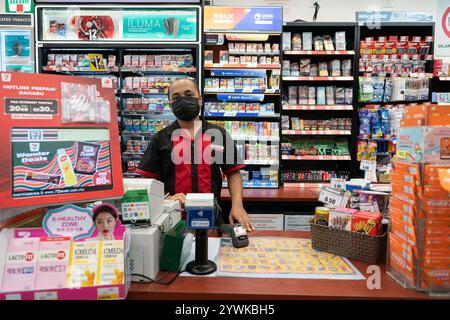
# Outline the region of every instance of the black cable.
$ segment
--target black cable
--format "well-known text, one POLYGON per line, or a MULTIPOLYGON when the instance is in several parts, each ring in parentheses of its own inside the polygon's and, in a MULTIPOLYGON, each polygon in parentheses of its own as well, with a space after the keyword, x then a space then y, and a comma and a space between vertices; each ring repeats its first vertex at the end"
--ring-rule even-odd
POLYGON ((313 17, 313 21, 316 21, 320 7, 319 3, 317 2, 316 1, 313 5, 315 6, 315 12, 313 17))
POLYGON ((166 282, 164 282, 160 281, 164 279, 168 276, 169 272, 168 272, 162 277, 156 280, 152 279, 151 278, 141 274, 131 274, 131 276, 135 276, 144 278, 144 279, 148 280, 148 283, 155 283, 163 285, 169 285, 182 273, 186 271, 184 270, 177 272, 173 278, 166 282))

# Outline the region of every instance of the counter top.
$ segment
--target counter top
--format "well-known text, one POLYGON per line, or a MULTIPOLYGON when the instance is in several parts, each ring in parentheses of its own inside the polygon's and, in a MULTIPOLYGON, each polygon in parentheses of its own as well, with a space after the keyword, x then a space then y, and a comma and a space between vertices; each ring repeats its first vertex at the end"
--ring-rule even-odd
MULTIPOLYGON (((404 288, 400 285, 387 274, 385 265, 380 265, 381 271, 381 289, 368 289, 366 280, 284 279, 261 278, 207 277, 178 277, 171 285, 133 283, 128 294, 128 299, 182 300, 242 299, 285 299, 381 299, 429 299, 428 295, 404 288)), ((267 236, 288 237, 309 238, 309 232, 293 231, 255 231, 249 236, 267 236)), ((369 264, 350 259, 354 265, 366 278, 370 275, 366 273, 369 264)), ((167 279, 171 278, 170 274, 167 279)))

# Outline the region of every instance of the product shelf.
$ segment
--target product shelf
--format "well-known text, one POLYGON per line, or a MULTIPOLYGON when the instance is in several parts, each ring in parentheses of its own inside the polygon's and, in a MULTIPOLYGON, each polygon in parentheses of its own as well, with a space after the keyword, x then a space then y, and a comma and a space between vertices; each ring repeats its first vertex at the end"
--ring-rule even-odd
POLYGON ((236 141, 255 141, 279 142, 280 140, 281 139, 277 136, 232 136, 232 139, 236 141))
POLYGON ((282 134, 285 135, 351 135, 351 131, 349 130, 282 130, 282 134))
POLYGON ((440 76, 439 79, 441 81, 450 81, 450 76, 440 76))
POLYGON ((341 156, 321 155, 307 155, 303 156, 289 155, 282 155, 282 160, 332 160, 349 161, 351 160, 351 156, 341 156))
POLYGON ((263 114, 257 113, 251 113, 227 112, 205 112, 204 115, 207 118, 227 118, 231 117, 240 118, 273 118, 275 119, 280 117, 280 114, 276 113, 265 113, 267 114, 261 113, 263 114))
POLYGON ((253 69, 274 70, 281 69, 281 65, 279 64, 205 64, 205 70, 220 69, 253 69))
POLYGON ((321 111, 326 110, 353 110, 353 106, 351 105, 289 105, 285 104, 282 106, 282 110, 317 110, 321 111))
POLYGON ((284 188, 316 188, 329 187, 330 185, 330 183, 325 182, 321 183, 305 182, 300 183, 290 182, 284 182, 283 184, 284 188))
POLYGON ((355 55, 355 51, 353 50, 337 50, 331 51, 332 50, 325 51, 327 50, 322 51, 306 50, 286 50, 282 53, 285 55, 355 55))
POLYGON ((262 53, 262 52, 257 53, 245 52, 232 51, 228 51, 228 54, 231 55, 249 56, 276 56, 280 55, 280 52, 272 52, 268 53, 266 52, 262 53))
POLYGON ((322 76, 283 76, 283 81, 353 81, 355 77, 351 76, 342 76, 338 77, 322 76))
POLYGON ((122 134, 123 136, 132 137, 151 137, 155 135, 157 133, 143 132, 127 132, 123 131, 122 134))
POLYGON ((279 163, 279 161, 277 160, 244 160, 244 164, 249 165, 278 165, 279 163))

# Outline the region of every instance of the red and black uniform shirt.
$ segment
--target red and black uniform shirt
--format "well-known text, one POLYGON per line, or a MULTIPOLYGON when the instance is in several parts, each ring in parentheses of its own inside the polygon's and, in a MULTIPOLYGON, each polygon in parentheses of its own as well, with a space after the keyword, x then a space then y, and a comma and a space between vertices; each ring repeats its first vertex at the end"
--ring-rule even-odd
POLYGON ((178 121, 174 122, 156 134, 152 139, 139 165, 137 172, 145 177, 157 179, 164 183, 165 192, 170 194, 185 193, 213 193, 219 200, 222 186, 222 174, 230 174, 245 167, 233 141, 229 134, 221 127, 202 120, 202 130, 197 133, 194 141, 185 130, 179 130, 178 121), (174 162, 172 154, 179 156, 174 162), (183 158, 186 161, 180 161, 179 157, 183 158))

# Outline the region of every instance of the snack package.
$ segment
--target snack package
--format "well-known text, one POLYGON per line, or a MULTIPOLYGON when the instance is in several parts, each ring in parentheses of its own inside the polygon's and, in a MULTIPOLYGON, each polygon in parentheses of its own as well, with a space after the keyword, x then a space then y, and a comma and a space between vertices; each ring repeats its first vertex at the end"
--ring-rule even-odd
POLYGON ((370 119, 371 129, 371 134, 372 138, 379 138, 383 136, 381 128, 381 119, 378 110, 374 110, 376 111, 371 111, 370 119))
POLYGON ((357 212, 352 215, 351 224, 351 231, 361 233, 368 235, 381 235, 382 230, 382 226, 381 222, 382 216, 380 212, 357 212))
POLYGON ((390 123, 389 116, 389 110, 385 109, 380 109, 382 110, 379 110, 381 121, 381 130, 383 135, 386 136, 390 135, 390 131, 389 124, 390 123))
POLYGON ((371 114, 369 110, 360 110, 358 111, 360 122, 359 131, 359 135, 362 137, 370 137, 371 133, 371 114))
POLYGON ((74 170, 74 172, 78 174, 91 175, 95 173, 97 169, 97 164, 99 151, 101 146, 97 144, 82 142, 77 142, 77 155, 76 164, 74 170))

